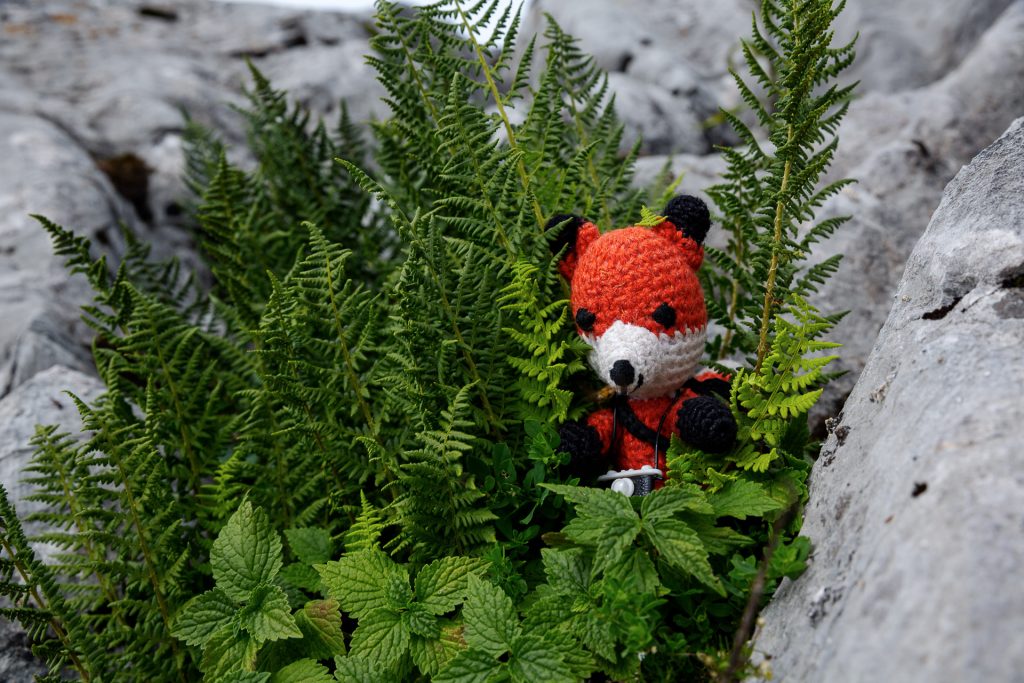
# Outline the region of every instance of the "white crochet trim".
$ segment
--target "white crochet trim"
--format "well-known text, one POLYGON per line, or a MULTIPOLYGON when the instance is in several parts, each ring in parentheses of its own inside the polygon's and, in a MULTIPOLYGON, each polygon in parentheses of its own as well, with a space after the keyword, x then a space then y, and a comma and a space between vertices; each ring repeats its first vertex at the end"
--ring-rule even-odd
POLYGON ((687 332, 678 331, 671 335, 663 333, 657 334, 641 326, 616 321, 599 337, 584 335, 584 339, 592 348, 589 358, 590 364, 607 385, 618 388, 609 375, 615 361, 626 360, 634 367, 635 375, 633 383, 626 389, 631 398, 645 399, 667 395, 694 376, 705 348, 706 332, 705 328, 687 332))

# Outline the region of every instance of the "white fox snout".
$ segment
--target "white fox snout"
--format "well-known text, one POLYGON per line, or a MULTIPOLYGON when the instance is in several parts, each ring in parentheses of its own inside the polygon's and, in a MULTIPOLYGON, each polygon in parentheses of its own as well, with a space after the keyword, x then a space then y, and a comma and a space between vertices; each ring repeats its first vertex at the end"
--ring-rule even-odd
POLYGON ((615 321, 601 336, 587 335, 582 336, 592 348, 589 358, 591 366, 608 385, 624 390, 632 397, 641 399, 666 395, 693 377, 704 351, 706 335, 705 328, 693 331, 657 334, 641 326, 615 321))

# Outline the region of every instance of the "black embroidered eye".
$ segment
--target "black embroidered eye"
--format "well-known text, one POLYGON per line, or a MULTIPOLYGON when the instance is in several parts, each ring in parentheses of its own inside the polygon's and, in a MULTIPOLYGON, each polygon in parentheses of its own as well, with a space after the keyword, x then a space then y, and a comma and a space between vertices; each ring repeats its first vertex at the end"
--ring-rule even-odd
POLYGON ((666 303, 661 303, 652 314, 653 319, 664 327, 669 328, 675 325, 676 319, 676 312, 674 308, 666 303))
POLYGON ((592 330, 596 321, 596 315, 585 308, 579 308, 575 316, 575 321, 578 327, 582 330, 588 332, 592 330))

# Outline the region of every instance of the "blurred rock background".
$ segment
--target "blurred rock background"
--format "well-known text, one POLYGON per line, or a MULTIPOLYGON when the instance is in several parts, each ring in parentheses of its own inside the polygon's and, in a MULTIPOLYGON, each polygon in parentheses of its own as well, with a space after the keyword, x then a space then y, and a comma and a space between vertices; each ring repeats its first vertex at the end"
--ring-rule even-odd
MULTIPOLYGON (((977 533, 1000 548, 998 566, 1019 572, 1024 481, 1010 454, 984 461, 1004 474, 1000 505, 1016 504, 1015 516, 976 515, 977 497, 944 493, 934 482, 921 499, 941 506, 903 526, 886 522, 887 511, 907 506, 915 482, 927 480, 939 442, 957 421, 950 417, 927 423, 928 439, 885 438, 887 423, 869 413, 890 374, 899 374, 913 398, 887 417, 896 427, 919 418, 909 404, 954 410, 937 399, 962 395, 957 410, 989 416, 973 423, 969 444, 983 450, 988 441, 1021 432, 1021 420, 983 408, 992 393, 967 365, 954 370, 944 361, 994 354, 1001 363, 983 368, 994 383, 1005 374, 1021 386, 1022 310, 1015 299, 960 334, 953 329, 942 343, 960 345, 907 369, 899 361, 909 353, 927 353, 932 336, 901 342, 901 307, 929 306, 939 325, 956 325, 957 306, 1005 290, 1014 295, 1012 263, 1022 264, 1022 188, 1006 189, 1024 174, 1019 123, 988 156, 987 172, 962 173, 946 200, 942 191, 958 172, 1024 114, 1024 0, 851 0, 837 28, 837 41, 859 34, 858 58, 848 77, 860 80, 859 95, 840 131, 840 149, 830 177, 852 176, 860 181, 825 206, 824 213, 854 216, 818 255, 845 254, 842 267, 816 301, 824 310, 851 310, 834 335, 842 342, 845 377, 832 385, 813 417, 817 427, 838 414, 870 357, 873 375, 857 390, 814 472, 806 527, 818 549, 808 575, 782 589, 758 645, 763 656, 775 658, 776 680, 950 680, 966 680, 951 663, 987 661, 994 646, 1017 650, 979 680, 1010 680, 1024 669, 1024 641, 985 636, 1007 620, 1007 605, 1022 613, 1019 586, 999 605, 985 601, 959 624, 948 610, 913 619, 920 600, 939 600, 968 576, 936 568, 923 577, 902 574, 922 567, 898 560, 909 537, 924 538, 937 563, 974 551, 937 519, 966 519, 962 534, 977 533), (909 660, 929 667, 886 669, 875 661, 882 651, 853 647, 869 632, 882 644, 929 640, 924 630, 947 618, 955 625, 909 660), (917 270, 897 290, 905 265, 942 199, 944 210, 913 255, 917 270), (866 656, 868 668, 821 669, 826 650, 840 663, 866 656), (856 433, 881 432, 880 441, 845 443, 853 410, 856 433), (961 650, 948 645, 960 628, 982 630, 961 650), (854 545, 875 563, 841 563, 842 552, 854 545), (960 268, 950 254, 988 252, 960 268), (855 597, 885 575, 889 589, 855 597), (894 604, 890 611, 868 606, 864 595, 894 604), (847 468, 825 468, 843 452, 847 468), (993 188, 971 193, 982 175, 993 188), (887 333, 878 338, 899 290, 887 333)), ((240 119, 232 110, 247 79, 246 58, 318 116, 335 116, 342 97, 358 122, 386 114, 373 73, 362 61, 373 25, 370 15, 188 0, 0 0, 0 480, 11 489, 28 457, 27 440, 35 421, 76 425, 74 411, 58 392, 94 393, 88 331, 78 320, 78 305, 89 298, 83 279, 69 278, 30 213, 39 213, 86 236, 115 257, 124 247, 118 224, 126 224, 163 254, 195 260, 182 211, 187 194, 181 180, 184 115, 214 129, 230 143, 242 143, 240 119)), ((667 162, 693 193, 714 182, 722 164, 713 146, 735 142, 715 114, 740 104, 727 69, 740 64, 739 39, 749 32, 752 0, 531 0, 523 17, 526 31, 539 31, 548 12, 607 70, 630 141, 643 139, 637 183, 648 183, 667 162)), ((0 680, 24 680, 28 673, 21 651, 1 631, 0 680)), ((947 458, 969 456, 952 446, 941 459, 950 492, 977 470, 953 467, 947 458)), ((996 574, 984 573, 986 590, 1006 589, 996 574)), ((966 603, 974 593, 956 593, 966 603)))

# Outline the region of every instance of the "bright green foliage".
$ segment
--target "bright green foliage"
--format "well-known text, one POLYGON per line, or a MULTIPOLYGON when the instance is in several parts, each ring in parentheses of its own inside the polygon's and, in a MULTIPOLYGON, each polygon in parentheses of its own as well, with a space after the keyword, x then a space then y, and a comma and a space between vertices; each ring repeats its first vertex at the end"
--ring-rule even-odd
MULTIPOLYGON (((504 329, 522 348, 523 356, 513 356, 508 360, 522 374, 517 381, 523 404, 520 412, 524 420, 545 418, 551 421, 562 422, 569 418, 574 395, 571 391, 561 388, 567 377, 586 368, 582 358, 586 349, 586 344, 576 337, 565 338, 564 332, 569 312, 568 299, 561 299, 545 304, 538 299, 540 269, 526 261, 518 261, 513 264, 513 281, 505 288, 499 301, 501 309, 515 314, 517 327, 504 329), (540 411, 535 410, 530 407, 535 405, 540 411)), ((555 273, 549 272, 548 278, 554 278, 555 273)))
POLYGON ((230 674, 255 671, 256 658, 261 646, 270 641, 303 637, 284 591, 274 583, 282 564, 282 547, 280 538, 270 525, 265 512, 245 501, 230 518, 213 544, 210 557, 216 587, 188 601, 174 621, 172 633, 176 637, 202 650, 202 669, 207 680, 220 681, 230 674))
MULTIPOLYGON (((775 332, 772 338, 771 349, 759 369, 739 372, 733 382, 731 399, 734 413, 739 416, 740 440, 744 445, 737 454, 729 458, 741 468, 763 473, 778 456, 793 428, 805 423, 806 415, 821 394, 825 379, 824 368, 839 356, 821 355, 822 351, 837 348, 839 344, 816 339, 832 328, 833 323, 819 315, 798 295, 793 295, 794 304, 788 309, 793 321, 781 316, 775 318, 775 332), (767 445, 767 452, 761 452, 756 446, 759 442, 767 445)), ((802 453, 792 453, 798 458, 802 453)))
POLYGON ((37 537, 55 551, 43 564, 0 488, 0 594, 4 616, 22 621, 55 680, 69 674, 96 681, 385 682, 400 680, 705 680, 729 648, 766 543, 783 534, 765 573, 769 592, 781 577, 799 575, 810 549, 795 520, 783 530, 772 529, 788 508, 804 499, 810 441, 804 417, 825 380, 821 336, 836 317, 822 317, 800 299, 832 271, 835 262, 802 268, 808 246, 837 228, 841 218, 813 225, 814 208, 843 185, 816 186, 835 149, 834 132, 850 92, 831 85, 852 51, 828 47, 833 9, 823 0, 767 1, 744 54, 766 97, 740 86, 772 146, 764 145, 734 117, 745 146, 725 152, 730 172, 711 192, 731 234, 729 250, 708 252, 709 309, 729 335, 712 343, 713 358, 765 347, 734 380, 732 407, 741 428, 736 451, 715 456, 672 444, 666 487, 640 501, 575 485, 556 427, 589 411, 593 394, 551 245, 560 226, 544 229, 551 215, 586 214, 603 228, 661 220, 647 206, 662 207, 680 181, 662 177, 656 197, 630 186, 636 150, 620 155, 622 132, 602 72, 552 20, 537 39, 520 40, 518 13, 488 1, 442 0, 414 10, 379 1, 372 56, 393 113, 372 125, 373 145, 365 143, 344 110, 336 125, 315 124, 255 70, 245 114, 255 168, 237 168, 216 136, 190 125, 186 179, 194 194, 195 237, 208 272, 193 278, 175 261, 153 262, 148 247, 126 234, 127 251, 114 269, 71 231, 39 218, 71 270, 87 278, 95 294, 83 316, 96 332, 93 354, 107 393, 90 404, 77 401, 87 432, 82 441, 42 426, 29 475, 47 532, 37 537))
POLYGON ((722 359, 735 353, 756 354, 758 364, 767 352, 767 334, 780 302, 788 302, 790 294, 808 295, 839 267, 838 255, 807 267, 803 266, 813 245, 830 235, 849 218, 841 215, 814 223, 815 212, 826 200, 854 181, 842 178, 823 185, 819 182, 837 149, 836 129, 846 112, 855 85, 839 86, 834 82, 854 58, 854 42, 834 48, 832 24, 844 4, 826 0, 762 0, 759 14, 753 18, 752 37, 741 46, 754 86, 734 71, 734 80, 770 147, 734 113, 722 112, 744 144, 721 150, 729 166, 721 183, 707 189, 721 214, 722 226, 730 234, 726 250, 706 249, 716 268, 702 271, 710 316, 726 328, 725 336, 712 341, 712 352, 722 359))
POLYGON ((454 624, 449 616, 466 598, 468 581, 480 575, 487 567, 483 560, 466 557, 447 557, 425 565, 410 586, 410 572, 407 566, 397 564, 377 547, 348 553, 339 560, 317 565, 326 593, 340 602, 342 609, 359 621, 352 635, 350 658, 373 663, 395 680, 407 677, 412 666, 427 675, 438 674, 459 650, 454 624))
POLYGON ((512 600, 498 588, 472 575, 468 582, 468 596, 463 613, 465 622, 464 637, 467 645, 434 680, 447 683, 492 680, 510 680, 516 683, 529 683, 533 681, 571 682, 586 677, 593 668, 585 655, 581 656, 574 638, 565 631, 551 631, 546 624, 520 624, 512 600))

